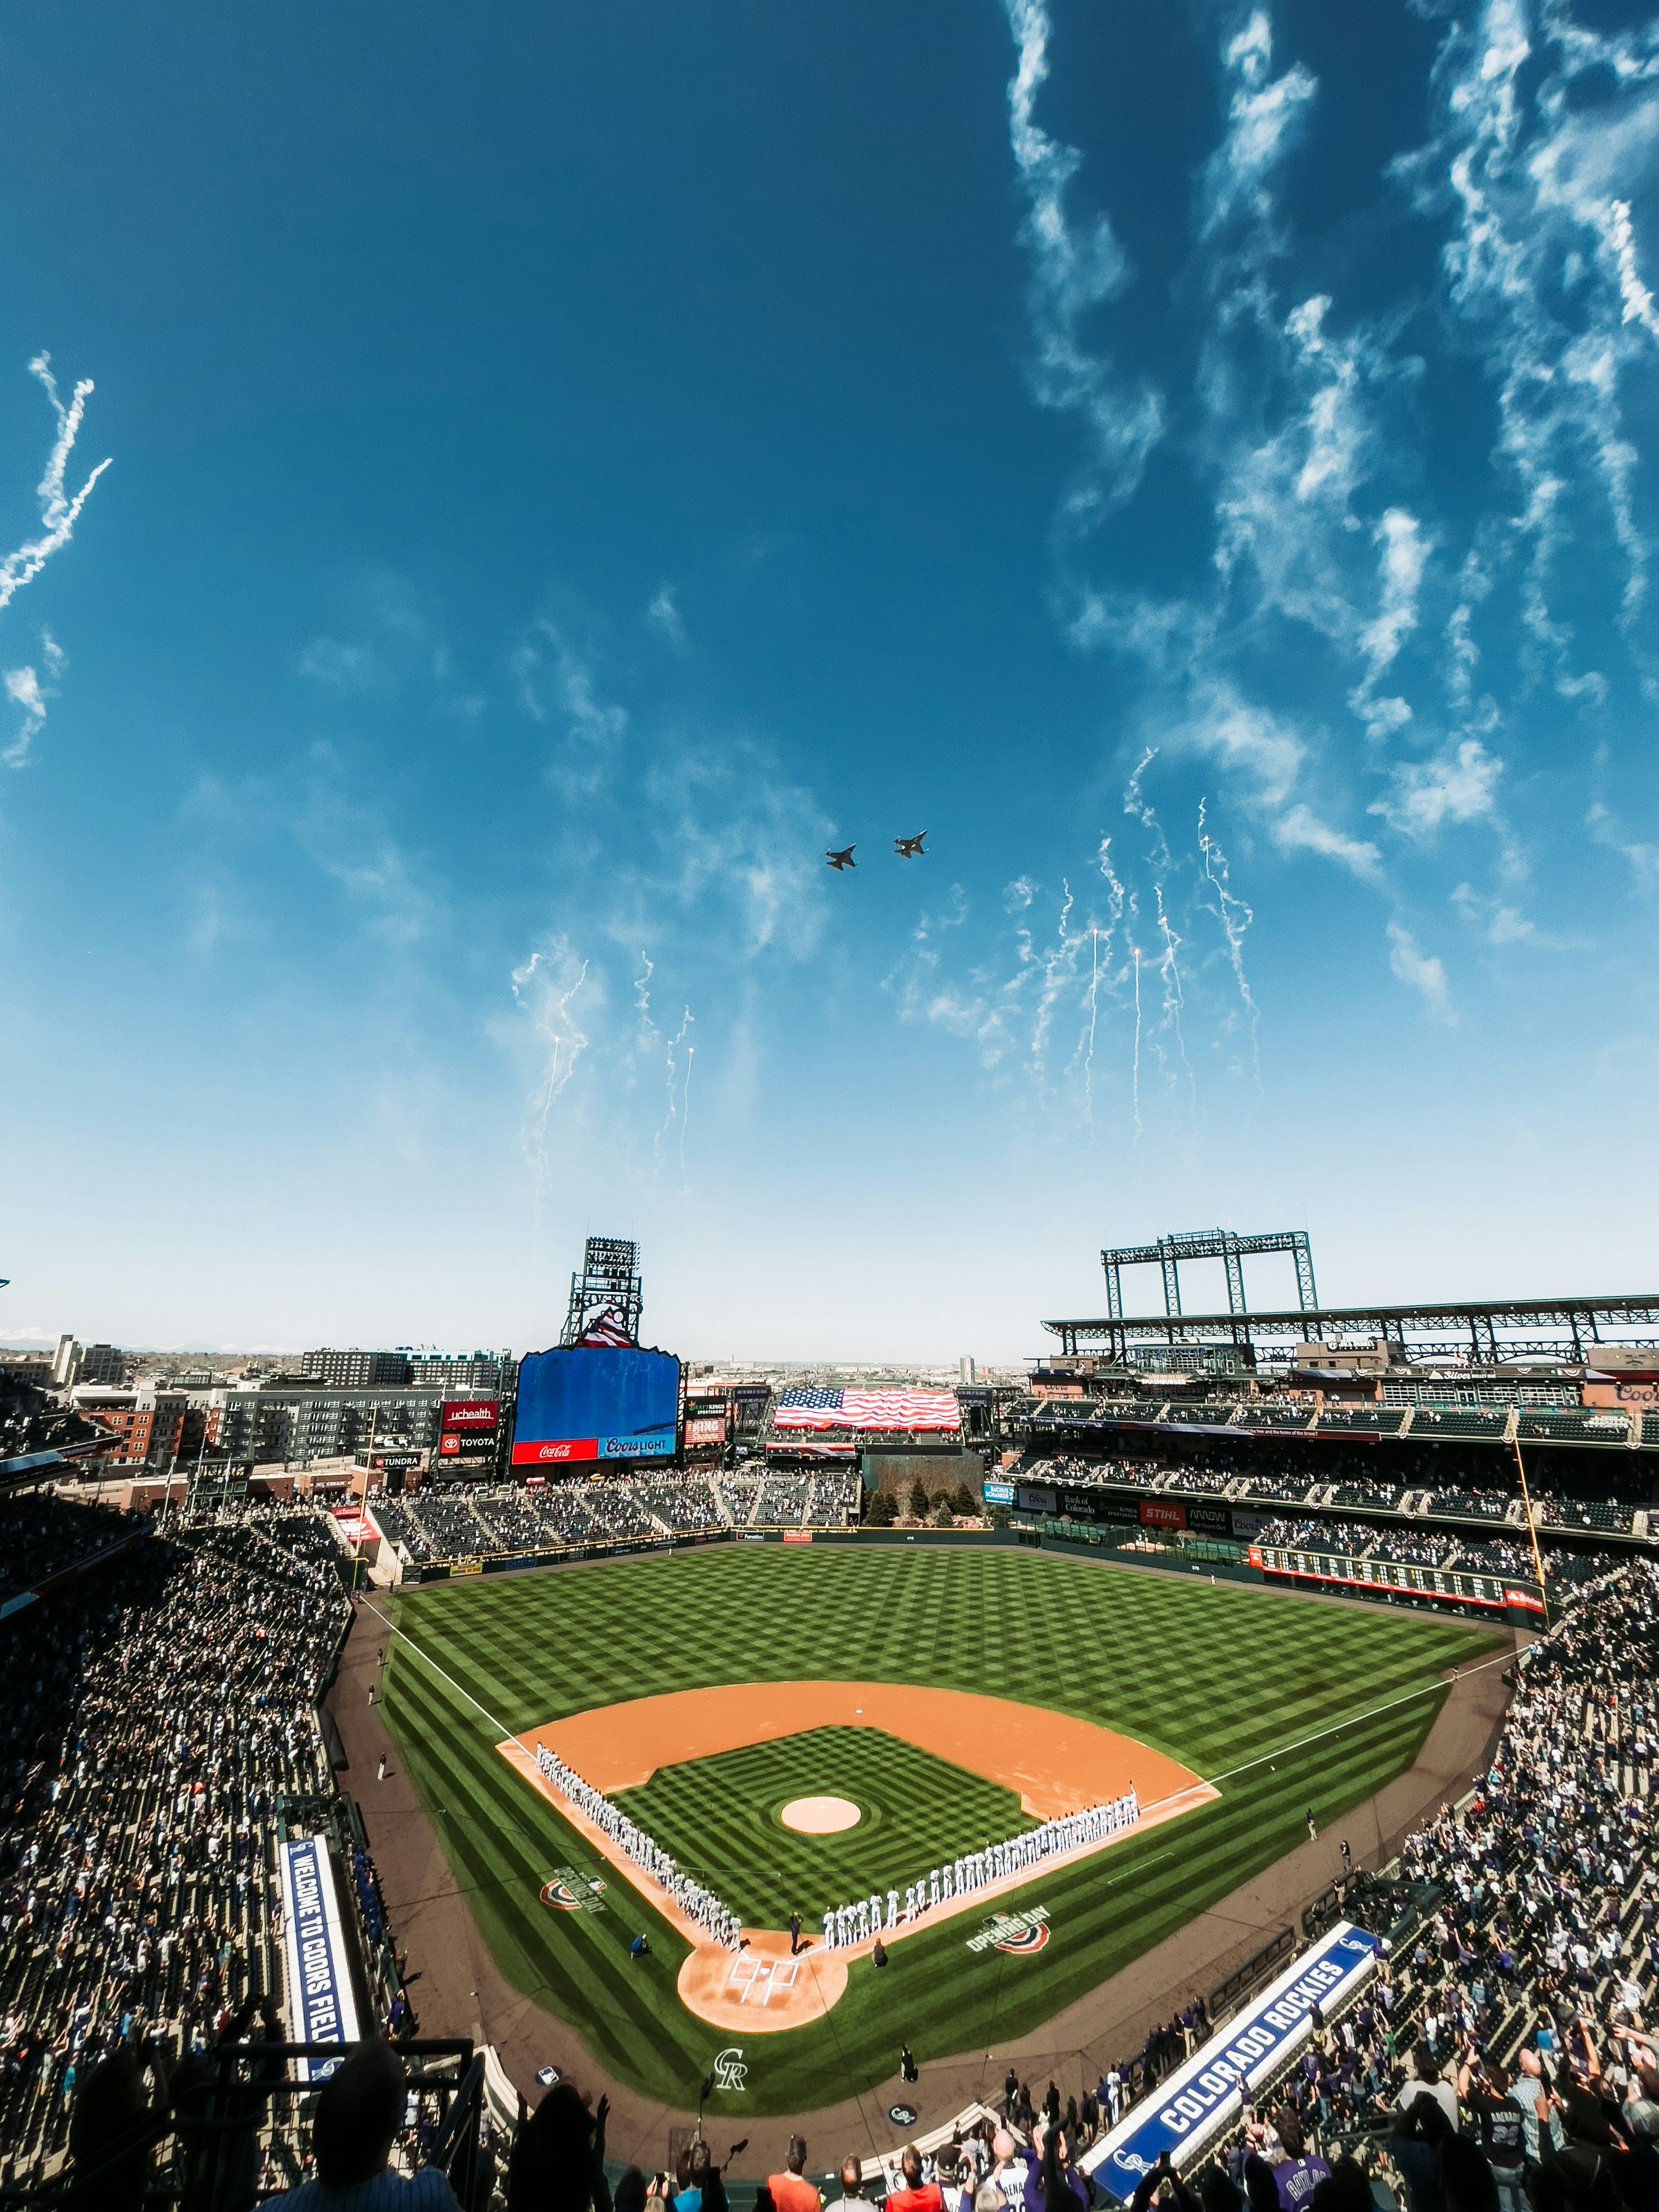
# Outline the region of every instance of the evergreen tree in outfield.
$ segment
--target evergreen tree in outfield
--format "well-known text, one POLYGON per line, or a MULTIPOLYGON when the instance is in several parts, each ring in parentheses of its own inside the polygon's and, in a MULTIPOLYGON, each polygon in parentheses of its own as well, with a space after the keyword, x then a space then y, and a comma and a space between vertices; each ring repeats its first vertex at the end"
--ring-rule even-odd
POLYGON ((910 1492, 909 1504, 909 1512, 911 1516, 917 1519, 926 1519, 929 1508, 929 1493, 924 1482, 919 1477, 914 1483, 910 1492))

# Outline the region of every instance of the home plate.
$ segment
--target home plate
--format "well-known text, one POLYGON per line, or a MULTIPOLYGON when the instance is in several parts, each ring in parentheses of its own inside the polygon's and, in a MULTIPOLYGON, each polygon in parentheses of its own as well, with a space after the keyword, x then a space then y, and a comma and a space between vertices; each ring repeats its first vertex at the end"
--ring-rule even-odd
POLYGON ((807 1834, 830 1834, 846 1831, 859 1824, 862 1817, 860 1808, 852 1802, 836 1796, 813 1796, 794 1799, 783 1806, 779 1815, 781 1824, 793 1830, 807 1834))

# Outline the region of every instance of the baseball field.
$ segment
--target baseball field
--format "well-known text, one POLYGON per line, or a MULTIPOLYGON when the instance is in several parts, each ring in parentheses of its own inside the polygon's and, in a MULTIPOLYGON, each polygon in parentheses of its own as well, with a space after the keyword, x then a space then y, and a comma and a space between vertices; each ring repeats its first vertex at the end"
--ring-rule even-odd
POLYGON ((891 1945, 884 1970, 854 1954, 827 2013, 782 2031, 775 2018, 745 2038, 746 2088, 732 2111, 805 2113, 888 2076, 901 2038, 922 2058, 987 2048, 1030 2031, 1304 1839, 1310 1805, 1322 1831, 1410 1764, 1441 1705, 1446 1671, 1492 1651, 1493 1638, 1471 1624, 1390 1609, 1334 1606, 1010 1548, 727 1547, 400 1595, 385 1689, 386 1717, 484 1936, 508 1980, 574 2026, 605 2071, 653 2098, 685 2108, 732 2033, 687 2008, 678 1978, 693 1946, 521 1769, 542 1731, 572 1728, 610 1757, 607 1796, 744 1919, 775 1930, 793 1908, 816 1937, 820 1911, 1028 1826, 1049 1808, 1029 1708, 1053 1714, 1054 1742, 1121 1742, 1126 1760, 1213 1786, 1164 1803, 1162 1820, 1077 1862, 1031 1871, 994 1909, 1046 1911, 1047 1941, 1024 1954, 970 1945, 989 1906, 933 1917, 891 1945), (651 1737, 648 1774, 627 1753, 629 1701, 722 1691, 719 1738, 651 1737), (937 1723, 911 1728, 884 1685, 959 1697, 973 1729, 955 1758, 937 1723), (851 1828, 804 1833, 784 1818, 796 1802, 825 1797, 856 1810, 851 1828), (1024 1709, 1025 1752, 1011 1765, 988 1698, 1024 1709), (885 1728, 832 1709, 836 1685, 867 1685, 885 1728), (792 1697, 772 1688, 750 1701, 766 1718, 745 1729, 744 1686, 802 1685, 799 1724, 777 1725, 792 1697), (642 1931, 651 1955, 630 1963, 628 1940, 642 1931))

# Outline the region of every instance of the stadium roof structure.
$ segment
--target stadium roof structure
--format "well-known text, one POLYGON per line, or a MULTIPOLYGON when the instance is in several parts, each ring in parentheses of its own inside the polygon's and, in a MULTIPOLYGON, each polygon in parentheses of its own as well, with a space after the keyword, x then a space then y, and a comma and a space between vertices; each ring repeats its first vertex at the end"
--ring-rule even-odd
POLYGON ((1289 1310, 1259 1313, 1186 1314, 1046 1320, 1042 1326, 1059 1340, 1064 1357, 1096 1350, 1127 1364, 1144 1364, 1149 1355, 1171 1359, 1235 1352, 1241 1365, 1287 1363, 1296 1343, 1337 1344, 1367 1336, 1404 1364, 1451 1361, 1477 1369, 1535 1360, 1594 1365, 1596 1350, 1659 1346, 1659 1292, 1644 1294, 1289 1310))

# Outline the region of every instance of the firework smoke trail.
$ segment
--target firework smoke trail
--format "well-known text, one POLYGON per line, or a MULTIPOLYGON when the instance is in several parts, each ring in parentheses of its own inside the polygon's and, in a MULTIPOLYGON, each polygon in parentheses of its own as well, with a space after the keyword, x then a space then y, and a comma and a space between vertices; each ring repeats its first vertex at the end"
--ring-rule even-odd
MULTIPOLYGON (((536 1127, 532 1155, 535 1176, 532 1221, 539 1229, 547 1172, 546 1134, 551 1107, 572 1077, 577 1060, 587 1040, 570 1013, 571 1004, 585 982, 589 963, 583 959, 574 980, 563 991, 556 990, 550 972, 540 976, 542 1004, 530 1009, 537 1030, 551 1042, 553 1049, 536 1127), (572 1047, 562 1072, 559 1061, 566 1042, 572 1047)), ((523 967, 512 971, 511 982, 514 998, 523 1006, 547 956, 538 950, 523 967)), ((562 940, 561 956, 568 959, 562 940)))
POLYGON ((649 986, 654 965, 642 948, 641 955, 644 968, 644 975, 634 980, 632 987, 635 996, 639 1023, 638 1043, 642 1049, 659 1036, 650 1016, 650 997, 649 986))
POLYGON ((1192 1102, 1196 1106, 1195 1079, 1185 1048, 1182 1019, 1184 1000, 1176 955, 1182 940, 1173 930, 1166 915, 1161 884, 1154 886, 1158 925, 1165 947, 1158 963, 1164 989, 1164 1017, 1165 1024, 1173 1028, 1182 1063, 1188 1075, 1192 1102))
POLYGON ((1137 1140, 1143 1133, 1139 1099, 1139 1078, 1141 1033, 1141 994, 1140 991, 1141 953, 1138 945, 1132 948, 1133 960, 1135 1025, 1132 1072, 1132 1096, 1133 1121, 1137 1140))
POLYGON ((1243 958, 1243 938, 1253 921, 1253 910, 1247 902, 1231 892, 1228 864, 1224 852, 1206 826, 1206 799, 1200 799, 1198 822, 1198 840, 1206 878, 1218 895, 1218 913, 1239 994, 1250 1018, 1253 1065, 1258 1091, 1261 1088, 1259 1054, 1259 1011, 1249 988, 1243 958))
POLYGON ((695 1048, 688 1043, 685 1072, 682 1091, 682 1105, 679 1139, 679 1158, 683 1185, 686 1177, 685 1150, 687 1132, 689 1126, 689 1095, 695 1048))
MULTIPOLYGON (((687 1032, 694 1019, 688 1005, 684 1009, 680 1028, 668 1044, 666 1079, 667 1108, 663 1123, 653 1143, 653 1158, 660 1164, 662 1141, 677 1119, 680 1118, 683 1108, 676 1104, 675 1089, 678 1073, 677 1050, 686 1039, 687 1032)), ((683 1129, 681 1148, 683 1153, 683 1129)))
POLYGON ((1030 1068, 1041 1093, 1043 1088, 1047 1045, 1054 1006, 1067 975, 1075 974, 1076 958, 1083 939, 1081 932, 1074 939, 1066 936, 1067 921, 1075 900, 1066 880, 1062 879, 1064 896, 1059 917, 1056 945, 1042 959, 1042 981, 1032 1030, 1030 1068))
POLYGON ((1097 926, 1091 925, 1092 954, 1086 1053, 1084 1066, 1085 1107, 1085 1120, 1090 1131, 1093 1131, 1092 1108, 1092 1064, 1096 1038, 1100 932, 1097 926))

